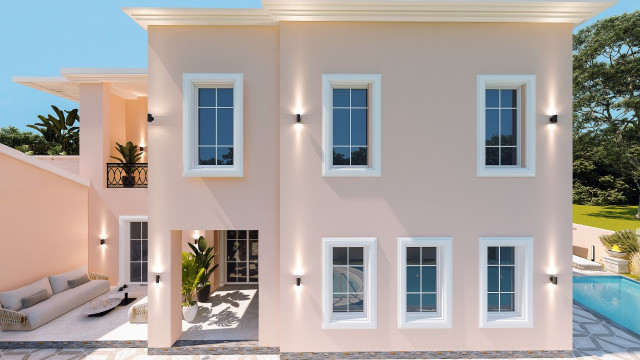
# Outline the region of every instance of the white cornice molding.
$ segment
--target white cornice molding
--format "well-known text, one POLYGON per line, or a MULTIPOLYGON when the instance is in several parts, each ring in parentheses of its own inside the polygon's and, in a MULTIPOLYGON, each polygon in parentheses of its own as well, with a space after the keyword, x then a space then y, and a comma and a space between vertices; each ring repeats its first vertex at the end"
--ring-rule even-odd
POLYGON ((109 83, 110 93, 114 95, 122 98, 128 100, 137 100, 138 96, 132 92, 121 87, 116 84, 118 83, 109 83))
POLYGON ((64 77, 14 77, 11 78, 13 82, 39 90, 59 97, 74 101, 79 102, 79 86, 64 77))
POLYGON ((147 69, 129 68, 116 68, 112 69, 104 68, 63 68, 59 71, 62 76, 75 83, 99 83, 108 82, 112 83, 117 82, 135 82, 137 81, 146 82, 148 78, 148 73, 147 69))
POLYGON ((571 23, 577 26, 616 3, 618 0, 566 0, 562 1, 546 0, 462 0, 440 1, 416 0, 412 1, 378 0, 262 0, 263 9, 168 8, 123 8, 124 12, 145 29, 155 25, 276 25, 282 21, 370 21, 393 22, 516 22, 571 23))
POLYGON ((4 155, 28 164, 48 172, 64 178, 77 183, 86 187, 89 187, 90 183, 88 179, 63 169, 44 161, 23 153, 4 145, 0 144, 0 154, 4 155))

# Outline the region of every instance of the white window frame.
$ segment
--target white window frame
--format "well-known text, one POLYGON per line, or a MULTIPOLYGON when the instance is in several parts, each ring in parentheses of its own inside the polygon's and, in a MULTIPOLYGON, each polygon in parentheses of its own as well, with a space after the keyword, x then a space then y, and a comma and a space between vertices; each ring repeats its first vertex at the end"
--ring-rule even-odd
MULTIPOLYGON (((148 216, 138 215, 140 216, 119 216, 119 277, 118 286, 121 286, 125 284, 133 284, 130 280, 130 240, 129 231, 131 222, 148 222, 148 216)), ((150 257, 148 253, 148 266, 150 257)), ((146 284, 144 283, 133 283, 136 284, 146 284)), ((148 275, 148 280, 152 278, 148 275)), ((149 245, 151 243, 147 240, 149 245)))
POLYGON ((322 177, 381 177, 381 74, 322 74, 322 142, 323 146, 322 167, 322 177), (370 137, 371 143, 366 145, 372 162, 366 166, 333 166, 333 87, 352 87, 367 87, 370 91, 368 108, 369 114, 368 130, 372 133, 370 137))
POLYGON ((373 237, 344 237, 340 238, 322 238, 322 269, 323 273, 322 282, 322 329, 376 329, 377 327, 377 252, 377 238, 373 237), (362 314, 352 313, 333 313, 333 304, 332 300, 333 296, 333 247, 363 247, 365 286, 364 312, 362 314))
MULTIPOLYGON (((536 151, 536 98, 535 75, 477 75, 477 177, 535 177, 536 151), (522 158, 526 166, 486 165, 486 152, 485 148, 486 136, 486 117, 485 111, 486 89, 519 89, 523 86, 525 87, 525 109, 524 113, 525 121, 524 127, 525 133, 525 141, 526 151, 522 154, 522 143, 521 139, 522 131, 521 121, 518 122, 518 164, 522 164, 522 158)), ((519 96, 518 101, 519 108, 518 117, 522 114, 519 96)))
POLYGON ((479 237, 479 248, 479 312, 480 316, 479 323, 480 328, 528 328, 533 327, 533 251, 533 237, 479 237), (487 259, 488 247, 515 247, 515 271, 514 282, 515 290, 514 305, 515 311, 491 312, 487 311, 487 278, 488 268, 487 259))
POLYGON ((243 177, 243 73, 183 73, 183 177, 243 177), (198 165, 198 154, 199 146, 198 127, 198 88, 217 87, 233 87, 233 106, 234 110, 233 121, 234 157, 233 161, 234 165, 198 165))
POLYGON ((423 328, 452 328, 452 299, 453 295, 452 278, 452 237, 398 237, 398 328, 402 329, 423 328), (406 308, 406 251, 407 247, 437 247, 436 269, 437 273, 436 277, 437 281, 437 301, 438 307, 436 312, 407 313, 406 308))

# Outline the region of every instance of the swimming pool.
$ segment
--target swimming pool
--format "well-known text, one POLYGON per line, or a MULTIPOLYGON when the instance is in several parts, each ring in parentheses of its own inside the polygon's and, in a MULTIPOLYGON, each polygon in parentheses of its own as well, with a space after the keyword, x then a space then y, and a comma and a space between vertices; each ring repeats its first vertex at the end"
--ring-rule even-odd
POLYGON ((621 276, 573 276, 573 296, 575 301, 597 312, 632 331, 640 335, 640 283, 621 276))

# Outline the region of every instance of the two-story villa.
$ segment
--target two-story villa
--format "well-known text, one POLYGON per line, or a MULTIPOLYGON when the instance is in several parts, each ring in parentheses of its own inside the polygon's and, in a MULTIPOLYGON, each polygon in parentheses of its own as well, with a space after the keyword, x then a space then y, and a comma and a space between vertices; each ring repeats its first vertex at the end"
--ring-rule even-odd
POLYGON ((259 345, 277 347, 290 358, 321 352, 467 351, 552 350, 564 357, 572 350, 571 188, 572 74, 572 28, 615 3, 608 0, 399 1, 395 0, 262 0, 263 9, 124 8, 125 12, 148 31, 148 67, 143 94, 105 109, 104 97, 136 92, 133 84, 107 86, 108 79, 80 85, 81 135, 104 140, 81 145, 81 161, 91 155, 95 168, 82 175, 91 180, 88 237, 89 266, 128 281, 133 267, 125 255, 100 257, 99 239, 103 230, 115 238, 133 224, 148 221, 148 259, 141 271, 149 282, 149 348, 170 347, 181 334, 181 250, 194 233, 212 232, 221 255, 216 283, 257 283, 259 287, 259 345), (124 140, 141 134, 148 166, 148 190, 130 197, 132 189, 118 189, 118 199, 90 202, 107 190, 103 173, 121 115, 113 116, 115 111, 150 121, 145 129, 127 125, 124 140), (117 203, 138 201, 140 206, 116 212, 117 203), (144 106, 149 106, 139 115, 136 100, 144 106))

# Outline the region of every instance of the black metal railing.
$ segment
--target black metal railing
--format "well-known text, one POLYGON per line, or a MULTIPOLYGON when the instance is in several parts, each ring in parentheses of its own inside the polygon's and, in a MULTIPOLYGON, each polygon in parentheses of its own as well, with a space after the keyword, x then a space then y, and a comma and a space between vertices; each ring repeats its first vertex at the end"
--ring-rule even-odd
POLYGON ((121 163, 107 163, 107 188, 148 188, 148 163, 123 164, 121 163))

